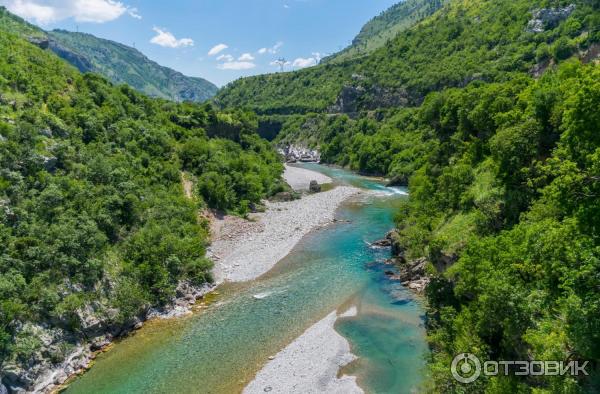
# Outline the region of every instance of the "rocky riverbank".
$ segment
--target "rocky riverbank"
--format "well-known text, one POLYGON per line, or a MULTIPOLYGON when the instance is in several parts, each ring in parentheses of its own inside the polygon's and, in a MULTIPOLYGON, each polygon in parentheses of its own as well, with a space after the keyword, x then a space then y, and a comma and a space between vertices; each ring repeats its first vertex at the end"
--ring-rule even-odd
POLYGON ((294 190, 306 192, 301 199, 284 202, 266 202, 265 212, 251 214, 248 220, 232 216, 214 217, 212 221, 213 242, 207 254, 215 263, 213 274, 217 283, 249 281, 258 277, 270 270, 274 265, 287 255, 304 236, 315 229, 334 222, 336 209, 349 198, 362 192, 355 187, 340 186, 326 192, 306 194, 312 180, 318 183, 332 183, 331 178, 314 171, 285 165, 284 179, 294 190))
POLYGON ((352 361, 357 357, 351 354, 350 346, 347 340, 335 331, 334 326, 337 319, 355 316, 358 311, 354 307, 339 316, 335 311, 311 327, 284 349, 272 358, 256 376, 254 380, 245 388, 244 394, 256 394, 268 392, 277 393, 343 393, 347 394, 364 392, 357 384, 355 377, 349 376, 338 377, 339 369, 352 361))
POLYGON ((405 250, 399 241, 397 232, 393 229, 382 239, 371 243, 370 246, 376 248, 391 248, 392 257, 385 263, 392 266, 397 270, 395 271, 390 270, 386 272, 390 280, 399 281, 406 287, 418 294, 423 294, 431 280, 426 268, 428 261, 425 257, 412 260, 408 260, 405 256, 405 250))
POLYGON ((38 341, 43 344, 42 348, 31 355, 27 363, 6 361, 2 363, 0 393, 44 393, 56 391, 70 378, 86 371, 98 354, 110 346, 115 339, 125 336, 142 327, 145 321, 155 318, 171 318, 189 314, 192 306, 205 295, 215 289, 213 285, 207 284, 200 286, 195 286, 187 282, 181 282, 176 291, 176 295, 166 308, 149 308, 142 314, 125 322, 118 323, 116 318, 118 311, 106 307, 102 301, 95 302, 77 312, 80 323, 78 334, 58 328, 28 323, 18 328, 32 341, 38 341))
POLYGON ((286 164, 284 174, 284 178, 289 185, 296 191, 302 191, 309 190, 310 184, 311 181, 315 181, 320 184, 327 184, 333 182, 331 178, 327 176, 317 172, 298 167, 290 166, 286 164))
MULTIPOLYGON (((294 189, 306 193, 302 199, 286 202, 266 202, 266 212, 251 215, 250 220, 229 216, 212 218, 213 242, 208 254, 215 262, 215 277, 217 284, 226 281, 242 281, 254 279, 271 269, 277 262, 287 255, 300 239, 314 229, 332 222, 337 207, 348 198, 360 192, 357 188, 339 187, 323 193, 308 194, 304 191, 309 188, 310 182, 315 180, 319 183, 330 183, 331 179, 316 172, 294 167, 286 167, 285 179, 294 189)), ((78 334, 47 326, 29 324, 19 328, 33 341, 38 341, 44 345, 30 357, 27 363, 6 361, 2 364, 0 393, 50 392, 58 389, 71 377, 85 372, 99 352, 103 351, 116 339, 124 336, 141 327, 146 320, 154 318, 171 318, 188 314, 196 301, 214 289, 216 285, 193 286, 185 281, 178 286, 176 295, 165 309, 149 308, 135 318, 122 323, 116 323, 118 311, 110 309, 106 300, 99 300, 79 311, 78 319, 81 323, 78 334)))
POLYGON ((344 186, 325 192, 308 195, 298 200, 287 202, 266 202, 266 211, 262 213, 251 214, 250 220, 232 217, 224 217, 219 225, 220 233, 209 248, 208 255, 215 261, 214 276, 217 283, 221 283, 225 281, 240 282, 255 279, 268 271, 292 250, 295 245, 306 235, 313 230, 333 222, 335 217, 335 212, 342 202, 359 193, 359 189, 344 186))

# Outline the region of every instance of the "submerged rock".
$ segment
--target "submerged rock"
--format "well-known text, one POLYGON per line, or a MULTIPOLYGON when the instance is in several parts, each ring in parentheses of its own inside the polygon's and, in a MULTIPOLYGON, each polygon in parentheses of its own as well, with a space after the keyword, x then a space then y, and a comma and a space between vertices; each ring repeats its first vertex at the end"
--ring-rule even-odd
POLYGON ((380 240, 375 241, 369 245, 371 245, 371 247, 379 248, 383 248, 390 247, 392 246, 392 240, 390 235, 388 234, 387 233, 386 237, 380 240))

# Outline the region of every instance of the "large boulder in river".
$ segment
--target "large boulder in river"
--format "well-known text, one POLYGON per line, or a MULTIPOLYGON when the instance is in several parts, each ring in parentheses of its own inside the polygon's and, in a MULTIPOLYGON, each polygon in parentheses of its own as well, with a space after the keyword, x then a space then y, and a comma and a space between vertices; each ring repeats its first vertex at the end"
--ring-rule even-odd
POLYGON ((321 192, 321 187, 316 180, 311 180, 309 186, 309 191, 312 193, 317 193, 321 192))

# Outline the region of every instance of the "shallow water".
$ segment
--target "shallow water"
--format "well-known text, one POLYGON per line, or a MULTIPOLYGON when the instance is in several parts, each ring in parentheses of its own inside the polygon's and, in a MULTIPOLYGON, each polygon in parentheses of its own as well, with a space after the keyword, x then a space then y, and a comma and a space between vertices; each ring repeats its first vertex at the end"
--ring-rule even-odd
POLYGON ((257 280, 244 284, 222 286, 215 300, 208 307, 188 318, 151 322, 134 335, 116 344, 113 349, 101 355, 92 369, 68 387, 68 393, 226 393, 239 392, 269 359, 313 324, 341 305, 358 305, 358 316, 338 322, 336 329, 348 339, 359 360, 346 367, 344 372, 356 375, 361 388, 373 393, 402 393, 417 390, 421 379, 426 350, 421 308, 408 291, 385 278, 384 271, 390 268, 376 263, 389 256, 389 250, 370 248, 367 243, 380 238, 393 226, 393 209, 406 191, 400 188, 387 188, 375 179, 360 177, 344 170, 316 165, 304 166, 324 173, 340 184, 348 184, 378 192, 363 195, 345 204, 337 213, 339 222, 309 234, 270 272, 257 280))

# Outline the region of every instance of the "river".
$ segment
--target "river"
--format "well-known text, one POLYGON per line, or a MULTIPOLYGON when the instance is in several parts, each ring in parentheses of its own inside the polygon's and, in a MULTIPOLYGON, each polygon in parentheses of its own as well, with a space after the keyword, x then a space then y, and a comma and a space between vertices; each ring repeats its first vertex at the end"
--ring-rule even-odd
POLYGON ((271 271, 259 279, 244 284, 227 284, 219 288, 218 295, 211 297, 210 302, 191 316, 179 319, 151 321, 133 335, 119 342, 109 351, 100 355, 91 370, 70 384, 66 393, 239 393, 268 360, 312 325, 338 307, 352 305, 358 306, 358 316, 338 321, 335 329, 348 340, 358 360, 345 367, 343 372, 357 376, 358 384, 368 393, 410 393, 418 390, 422 381, 427 349, 423 324, 423 309, 411 293, 398 283, 389 281, 383 272, 390 268, 378 263, 389 256, 389 249, 371 249, 367 243, 379 239, 392 228, 395 209, 406 193, 401 188, 386 188, 378 180, 359 176, 341 169, 309 164, 303 167, 329 175, 338 184, 348 184, 372 191, 347 202, 337 212, 338 222, 309 234, 271 271))

